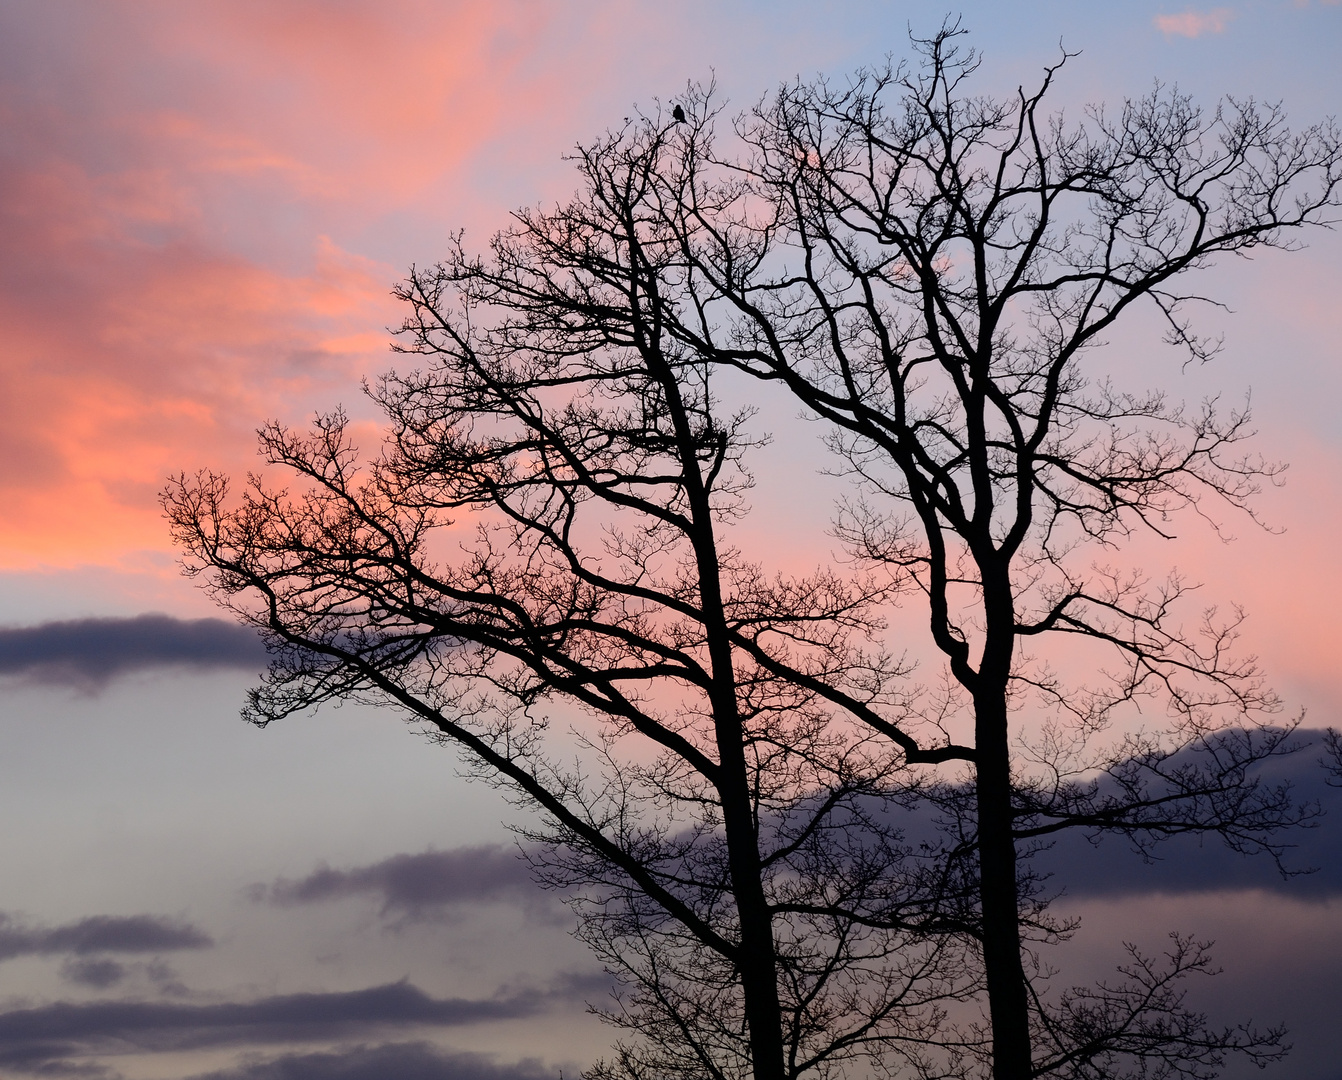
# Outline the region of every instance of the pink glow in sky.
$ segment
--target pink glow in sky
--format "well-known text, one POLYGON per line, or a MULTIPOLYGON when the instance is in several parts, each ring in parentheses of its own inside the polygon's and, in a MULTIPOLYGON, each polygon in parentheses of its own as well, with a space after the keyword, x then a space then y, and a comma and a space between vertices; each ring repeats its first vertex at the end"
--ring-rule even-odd
POLYGON ((1223 33, 1235 13, 1231 8, 1220 7, 1207 11, 1188 11, 1173 15, 1158 14, 1153 21, 1164 34, 1195 38, 1207 33, 1223 33))
POLYGON ((447 229, 464 162, 499 128, 499 111, 558 106, 563 93, 518 74, 547 23, 510 6, 405 7, 399 20, 353 6, 107 7, 75 21, 60 50, 60 73, 36 72, 37 56, 10 68, 0 109, 10 128, 0 177, 6 271, 0 302, 0 341, 5 359, 0 414, 6 511, 0 533, 0 565, 114 561, 127 550, 164 546, 153 497, 167 471, 207 463, 239 468, 256 424, 271 414, 302 415, 311 404, 349 394, 359 375, 384 363, 388 325, 398 317, 386 294, 402 269, 367 253, 386 246, 367 234, 384 218, 401 213, 429 237, 416 254, 431 253, 447 229))
MULTIPOLYGON (((401 318, 388 289, 412 262, 432 261, 456 227, 481 243, 514 204, 563 197, 571 183, 565 149, 630 112, 630 102, 672 95, 690 78, 716 74, 747 101, 809 53, 796 33, 745 8, 707 41, 693 31, 701 14, 658 18, 639 5, 593 4, 567 12, 548 5, 405 3, 389 6, 353 3, 54 6, 25 8, 0 85, 0 113, 8 133, 0 158, 0 461, 0 568, 20 572, 171 558, 155 497, 167 474, 207 466, 239 474, 251 464, 254 428, 270 416, 297 422, 340 401, 359 409, 358 379, 387 365, 388 328, 401 318), (774 70, 758 37, 768 33, 782 59, 774 70)), ((1267 598, 1251 597, 1265 643, 1280 643, 1288 666, 1326 650, 1319 631, 1341 598, 1335 578, 1316 574, 1313 530, 1339 501, 1337 442, 1326 417, 1296 425, 1290 413, 1316 406, 1296 390, 1319 373, 1336 388, 1338 324, 1326 245, 1319 258, 1273 259, 1271 274, 1241 263, 1222 275, 1241 314, 1226 322, 1228 388, 1256 388, 1266 453, 1306 451, 1281 506, 1292 536, 1273 545, 1255 537, 1228 557, 1267 561, 1267 598), (1291 354, 1265 369, 1244 342, 1287 338, 1291 354), (1287 610, 1271 596, 1295 597, 1287 610)), ((1181 72, 1216 86, 1205 52, 1213 39, 1228 58, 1246 47, 1250 31, 1231 8, 1147 15, 1147 51, 1167 43, 1139 80, 1116 79, 1120 92, 1140 92, 1148 75, 1181 72)), ((1090 93, 1100 74, 1142 69, 1135 55, 1115 52, 1076 60, 1072 94, 1090 93)), ((1284 7, 1274 18, 1282 44, 1337 12, 1284 7)), ((851 45, 842 29, 810 49, 819 65, 851 45)), ((1085 23, 1048 27, 1095 51, 1085 23)), ((1028 78, 1029 66, 989 50, 988 64, 1028 78)), ((1304 120, 1321 112, 1322 94, 1293 109, 1304 120)), ((1272 95, 1237 72, 1232 90, 1272 95)))
MULTIPOLYGON (((0 457, 9 465, 1 475, 0 568, 113 564, 130 552, 166 546, 153 497, 166 473, 207 464, 236 472, 246 465, 254 426, 273 414, 292 420, 355 395, 357 378, 386 364, 387 327, 400 317, 386 293, 410 262, 432 260, 450 230, 466 225, 481 242, 514 203, 563 195, 569 174, 559 157, 572 142, 628 113, 630 99, 667 95, 711 71, 689 29, 695 18, 651 20, 638 5, 592 4, 575 13, 535 4, 425 4, 381 6, 345 3, 47 6, 28 9, 0 86, 0 114, 8 131, 0 167, 0 227, 5 253, 0 306, 0 457), (650 51, 649 74, 676 69, 677 79, 630 79, 631 47, 650 51)), ((1154 17, 1157 27, 1171 35, 1224 30, 1234 12, 1222 9, 1154 17)), ((757 93, 775 73, 761 70, 757 82, 731 75, 757 93)))

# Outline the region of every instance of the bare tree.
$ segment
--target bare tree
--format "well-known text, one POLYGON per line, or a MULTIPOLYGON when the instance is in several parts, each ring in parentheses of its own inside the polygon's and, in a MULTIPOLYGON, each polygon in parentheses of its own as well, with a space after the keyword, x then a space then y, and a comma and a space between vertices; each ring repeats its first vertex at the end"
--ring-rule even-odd
POLYGON ((944 863, 902 841, 900 815, 918 796, 905 761, 937 762, 955 750, 894 745, 816 689, 839 686, 891 732, 905 713, 902 665, 875 642, 886 585, 853 576, 769 577, 724 540, 745 508, 748 411, 724 417, 712 397, 713 368, 664 334, 663 276, 678 244, 635 213, 644 155, 614 161, 602 182, 622 192, 622 205, 576 203, 497 238, 487 260, 457 250, 444 265, 413 275, 399 293, 410 307, 401 348, 428 361, 422 370, 386 377, 368 390, 391 422, 381 455, 361 462, 343 413, 322 417, 306 435, 271 425, 260 434, 265 459, 301 485, 291 491, 254 476, 236 501, 221 475, 181 476, 164 497, 176 538, 219 602, 266 633, 274 663, 245 714, 260 725, 333 699, 394 704, 460 750, 472 771, 507 788, 550 822, 526 834, 542 881, 569 890, 584 936, 626 988, 607 1017, 637 1034, 604 1069, 625 1075, 781 1078, 830 1073, 855 1057, 883 1070, 942 1075, 936 1047, 946 1004, 972 994, 981 980, 949 926, 967 926, 966 888, 948 880, 944 863), (549 711, 562 699, 590 718, 552 732, 549 711))
MULTIPOLYGON (((1188 628, 1180 605, 1192 586, 1176 574, 1161 582, 1095 562, 1138 529, 1169 537, 1171 517, 1187 509, 1209 517, 1211 501, 1252 514, 1250 499, 1278 470, 1245 449, 1250 415, 1211 399, 1190 410, 1159 391, 1121 388, 1098 362, 1103 336, 1138 301, 1149 302, 1193 362, 1210 360, 1215 345, 1194 335, 1183 310, 1200 297, 1180 282, 1220 254, 1289 246, 1300 228, 1326 223, 1340 201, 1342 151, 1331 123, 1291 134, 1278 107, 1226 100, 1210 115, 1164 87, 1114 113, 1092 107, 1078 123, 1045 112, 1044 102, 1064 57, 1035 90, 1001 102, 967 92, 977 62, 951 26, 919 45, 923 65, 863 73, 844 85, 792 83, 737 123, 748 152, 729 160, 713 151, 711 95, 691 95, 692 130, 678 156, 659 165, 668 222, 683 238, 684 319, 671 331, 695 352, 785 387, 831 428, 831 443, 866 492, 843 508, 837 531, 853 552, 927 598, 930 633, 968 712, 981 934, 991 1020, 993 1075, 1003 1080, 1059 1071, 1091 1075, 1079 1062, 1124 1030, 1130 1002, 1087 1000, 1089 1032, 1067 1031, 1077 997, 1049 1018, 1022 965, 1020 846, 1070 827, 1119 831, 1141 844, 1188 830, 1220 834, 1235 848, 1282 854, 1271 830, 1309 814, 1247 780, 1255 762, 1291 749, 1287 730, 1266 725, 1279 706, 1254 663, 1232 651, 1242 613, 1207 610, 1188 628), (1120 666, 1099 684, 1071 685, 1034 652, 1061 634, 1108 648, 1120 666), (1091 752, 1092 737, 1131 704, 1163 706, 1173 721, 1091 752), (1026 710, 1052 717, 1031 743, 1014 723, 1026 710)), ((1213 1064, 1192 1039, 1182 1064, 1195 1076, 1213 1064)), ((1172 1030, 1154 1041, 1153 1061, 1180 1042, 1172 1030)), ((1268 1045, 1247 1034, 1221 1042, 1257 1052, 1268 1045)), ((1176 948, 1175 969, 1197 952, 1176 948)))
POLYGON ((1277 109, 1229 102, 1209 117, 1167 90, 1072 126, 1042 110, 1056 67, 1036 92, 1003 103, 964 95, 974 64, 952 27, 922 44, 924 66, 862 74, 846 85, 792 83, 739 121, 732 153, 715 148, 712 91, 690 91, 679 119, 641 118, 577 153, 581 192, 554 212, 523 211, 481 259, 457 245, 443 265, 410 276, 402 348, 429 361, 423 372, 385 377, 370 392, 392 422, 382 455, 361 466, 338 413, 304 437, 273 426, 261 435, 267 460, 303 479, 297 494, 255 480, 235 503, 220 476, 182 477, 165 498, 176 536, 221 602, 268 633, 276 659, 248 714, 259 724, 337 698, 390 702, 418 718, 554 823, 535 832, 541 878, 573 891, 583 934, 627 986, 611 1017, 635 1033, 602 1075, 783 1078, 839 1070, 848 1059, 890 1075, 1212 1076, 1229 1051, 1267 1061, 1280 1054, 1280 1032, 1214 1028, 1182 1002, 1182 978, 1210 969, 1205 946, 1180 937, 1159 962, 1134 952, 1120 982, 1053 995, 1025 960, 1033 946, 1064 935, 1021 857, 1067 827, 1122 834, 1139 846, 1193 831, 1281 859, 1279 829, 1308 815, 1254 777, 1254 766, 1293 747, 1257 667, 1233 652, 1239 613, 1182 627, 1183 580, 1158 583, 1092 562, 1138 528, 1168 535, 1170 516, 1217 500, 1242 510, 1273 467, 1243 452, 1249 415, 1211 402, 1189 411, 1158 393, 1125 391, 1094 371, 1100 337, 1136 300, 1149 300, 1196 360, 1211 354, 1183 320, 1180 277, 1222 253, 1282 245, 1337 204, 1340 153, 1331 126, 1290 135, 1277 109), (726 541, 749 487, 750 413, 724 416, 709 388, 741 373, 782 387, 820 418, 859 487, 838 515, 837 532, 867 568, 772 578, 726 541), (921 593, 948 678, 937 692, 917 688, 885 638, 884 607, 903 592, 921 593), (1074 686, 1031 653, 1061 633, 1112 651, 1122 662, 1106 681, 1074 686), (555 756, 545 710, 562 698, 588 713, 573 766, 555 756), (939 807, 945 839, 914 846, 899 829, 902 808, 939 807), (1169 725, 1093 742, 1129 706, 1159 703, 1169 725), (950 1020, 982 990, 988 1029, 950 1020))

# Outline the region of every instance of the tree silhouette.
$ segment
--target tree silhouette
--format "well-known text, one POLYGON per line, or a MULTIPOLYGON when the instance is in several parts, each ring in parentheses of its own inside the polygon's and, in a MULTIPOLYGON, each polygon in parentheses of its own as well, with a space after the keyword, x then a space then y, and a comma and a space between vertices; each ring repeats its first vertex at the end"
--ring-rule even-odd
POLYGON ((1218 832, 1235 847, 1279 853, 1270 828, 1300 818, 1281 794, 1245 788, 1252 763, 1290 748, 1286 732, 1259 722, 1279 707, 1254 664, 1231 651, 1242 613, 1207 610, 1191 629, 1179 620, 1189 584, 1176 575, 1161 583, 1092 561, 1139 529, 1167 537, 1172 516, 1216 501, 1240 511, 1277 468, 1242 449, 1250 416, 1212 400, 1190 410, 1156 391, 1121 389, 1097 362, 1102 335, 1138 301, 1149 301, 1193 362, 1211 359, 1215 344, 1196 337, 1182 312, 1197 296, 1179 282, 1221 254, 1290 245, 1294 230, 1326 222, 1338 203, 1342 155, 1331 123, 1291 134, 1278 108, 1226 100, 1209 116, 1164 87, 1114 113, 1094 107, 1075 125, 1042 110, 1062 59, 1034 93, 1003 102, 967 94, 978 59, 958 46, 958 27, 918 44, 923 66, 864 73, 844 85, 792 83, 738 123, 748 153, 728 161, 714 155, 709 94, 697 102, 696 134, 650 171, 664 180, 654 203, 682 238, 683 319, 674 331, 687 348, 787 389, 831 427, 831 443, 866 493, 845 506, 837 529, 854 553, 927 599, 930 635, 968 712, 974 771, 973 825, 996 1077, 1023 1077, 1068 1066, 1066 1025, 1038 1014, 1031 1042, 1031 988, 1022 965, 1019 845, 1070 827, 1120 831, 1141 844, 1182 831, 1218 832), (1027 649, 1063 634, 1109 648, 1122 665, 1103 684, 1072 686, 1027 649), (1128 735, 1099 753, 1087 749, 1125 705, 1157 701, 1173 718, 1168 730, 1128 735), (1013 717, 1029 704, 1053 715, 1034 744, 1012 750, 1013 717))
POLYGON ((254 479, 236 502, 218 476, 182 477, 165 498, 176 537, 220 601, 267 632, 276 658, 248 713, 259 724, 337 698, 393 703, 460 748, 477 771, 546 813, 537 872, 572 893, 583 934, 627 986, 611 1017, 635 1034, 597 1074, 775 1078, 831 1074, 849 1060, 897 1076, 1212 1076, 1230 1051, 1264 1062, 1280 1054, 1280 1032, 1214 1028, 1183 1004, 1181 979, 1210 969, 1206 946, 1180 937, 1159 961, 1134 952, 1117 982, 1053 994, 1022 957, 1061 935, 1023 856, 1067 828, 1120 833, 1143 851, 1165 836, 1198 831, 1281 860, 1280 829, 1309 816, 1253 767, 1294 747, 1256 665, 1233 652, 1240 613, 1183 621, 1189 585, 1095 562, 1139 529, 1167 537, 1174 514, 1244 508, 1274 467, 1245 452, 1249 413, 1210 401, 1189 410, 1156 391, 1122 389, 1099 364, 1101 337, 1137 301, 1149 301, 1194 361, 1214 352, 1186 323, 1183 276, 1224 254, 1277 245, 1337 206, 1342 153, 1331 125, 1290 134, 1278 109, 1228 101, 1209 116, 1167 89, 1072 124, 1043 111, 1056 66, 1036 91, 1002 103, 966 94, 976 63, 952 25, 920 46, 922 66, 862 73, 844 85, 794 82, 740 119, 732 152, 718 152, 712 89, 689 93, 684 124, 638 120, 579 152, 580 194, 552 212, 522 211, 482 258, 457 244, 441 266, 413 273, 399 294, 412 307, 400 347, 428 361, 422 372, 386 376, 369 391, 392 422, 381 455, 361 465, 342 414, 322 418, 308 436, 269 426, 261 435, 267 460, 302 479, 297 493, 254 479), (727 542, 749 486, 750 411, 723 415, 712 388, 743 374, 784 389, 823 422, 855 485, 835 528, 857 560, 849 572, 773 577, 727 542), (921 595, 946 680, 917 686, 887 640, 885 611, 901 594, 921 595), (1047 663, 1060 634, 1111 653, 1104 677, 1074 684, 1047 663), (584 710, 574 746, 552 732, 546 710, 561 699, 584 710), (942 838, 917 844, 902 830, 930 805, 940 814, 942 838), (1169 715, 1159 728, 1125 723, 1137 705, 1169 715), (987 1027, 959 1015, 981 993, 987 1027))
POLYGON ((391 421, 381 456, 361 463, 341 412, 322 417, 306 435, 271 425, 260 434, 265 458, 302 482, 301 490, 275 489, 256 476, 234 502, 221 475, 182 476, 165 498, 176 537, 221 603, 264 631, 274 654, 267 683, 252 693, 246 716, 260 725, 333 699, 396 705, 462 751, 469 768, 545 814, 550 826, 527 833, 541 879, 571 892, 584 937, 626 985, 609 1018, 640 1034, 607 1068, 629 1074, 785 1077, 830 1070, 847 1058, 924 1072, 946 1002, 971 994, 980 981, 952 927, 967 928, 966 889, 949 880, 943 861, 903 843, 899 820, 918 792, 904 759, 937 762, 951 751, 900 750, 807 686, 846 687, 891 731, 904 711, 901 664, 874 643, 885 586, 822 571, 805 578, 768 577, 722 539, 745 507, 748 412, 723 416, 713 400, 711 366, 661 335, 658 244, 632 222, 579 204, 524 236, 500 236, 488 261, 456 255, 400 290, 412 309, 402 347, 429 359, 424 371, 384 377, 370 392, 391 421), (581 247, 584 280, 567 279, 546 263, 550 243, 581 247), (562 698, 593 720, 553 733, 548 712, 562 698))

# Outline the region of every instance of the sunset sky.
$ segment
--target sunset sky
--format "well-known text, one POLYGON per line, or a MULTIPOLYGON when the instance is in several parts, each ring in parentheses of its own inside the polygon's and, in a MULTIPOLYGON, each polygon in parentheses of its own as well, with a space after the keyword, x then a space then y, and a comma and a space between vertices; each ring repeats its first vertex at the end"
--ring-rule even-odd
MULTIPOLYGON (((552 2, 0 0, 0 821, 0 1075, 237 1080, 520 1080, 574 1074, 608 1047, 611 1034, 583 1011, 608 986, 597 964, 568 936, 565 910, 532 888, 503 825, 520 811, 457 776, 453 757, 390 717, 353 706, 256 730, 236 718, 261 659, 247 638, 191 621, 216 612, 178 570, 156 497, 170 474, 207 467, 242 475, 254 461, 255 429, 269 418, 295 423, 344 402, 370 439, 377 429, 358 382, 390 365, 388 329, 403 317, 389 291, 411 266, 435 262, 459 228, 479 248, 517 206, 553 203, 573 192, 572 147, 713 78, 731 114, 795 75, 842 74, 907 52, 907 32, 934 32, 943 13, 920 3, 552 2)), ((1342 418, 1342 233, 1316 230, 1300 251, 1229 260, 1202 275, 1200 289, 1229 306, 1199 317, 1226 345, 1212 366, 1186 370, 1141 326, 1112 338, 1107 361, 1186 398, 1252 396, 1260 451, 1291 469, 1258 503, 1270 530, 1240 520, 1228 545, 1195 524, 1158 558, 1192 570, 1209 597, 1249 609, 1244 642, 1309 729, 1342 723, 1342 418)), ((1209 106, 1222 94, 1281 102, 1297 127, 1342 110, 1342 6, 1334 0, 1249 0, 1218 7, 1029 1, 964 4, 963 21, 983 55, 977 89, 1008 96, 1069 49, 1055 104, 1073 110, 1175 83, 1209 106)), ((1155 872, 1139 890, 1083 867, 1065 904, 1083 916, 1076 970, 1101 972, 1122 939, 1158 944, 1175 927, 1218 939, 1225 973, 1205 994, 1206 1007, 1225 1020, 1290 1021, 1297 1055, 1268 1075, 1301 1080, 1342 1080, 1327 1026, 1342 1008, 1342 805, 1304 845, 1323 872, 1289 884, 1214 857, 1155 872)), ((807 430, 759 469, 757 558, 828 558, 822 535, 789 537, 796 516, 822 524, 830 508, 797 505, 824 463, 807 430)), ((1302 771, 1306 792, 1333 797, 1302 771)))

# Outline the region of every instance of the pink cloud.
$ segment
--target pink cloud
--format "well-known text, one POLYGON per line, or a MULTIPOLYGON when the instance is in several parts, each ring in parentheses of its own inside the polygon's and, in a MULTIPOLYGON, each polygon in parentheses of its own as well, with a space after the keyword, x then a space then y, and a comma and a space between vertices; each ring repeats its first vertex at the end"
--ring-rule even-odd
POLYGON ((249 464, 252 429, 268 415, 293 416, 350 395, 358 373, 386 365, 386 334, 376 330, 394 320, 386 293, 395 271, 343 252, 328 241, 320 245, 307 272, 288 274, 186 243, 148 251, 69 251, 84 273, 70 274, 47 296, 0 304, 0 331, 7 357, 0 411, 7 463, 0 486, 8 510, 0 524, 0 548, 8 565, 76 560, 137 548, 164 547, 155 494, 168 472, 208 464, 236 469, 249 464))
POLYGON ((1231 9, 1222 7, 1205 12, 1189 11, 1179 14, 1154 16, 1154 25, 1168 36, 1179 36, 1195 38, 1207 33, 1222 33, 1236 14, 1231 9))
MULTIPOLYGON (((253 465, 254 427, 270 415, 297 421, 340 400, 358 407, 357 376, 388 366, 386 327, 401 319, 388 291, 411 259, 437 256, 451 228, 472 223, 468 173, 503 125, 541 130, 568 93, 557 69, 534 63, 536 45, 554 30, 527 5, 407 3, 393 13, 371 6, 205 4, 147 10, 138 5, 113 5, 57 26, 35 7, 26 18, 24 53, 0 47, 0 131, 0 499, 0 567, 118 561, 127 552, 168 546, 154 496, 169 472, 209 465, 239 473, 253 465), (398 217, 413 224, 413 244, 383 239, 382 224, 398 217)), ((545 144, 555 172, 566 173, 553 134, 545 144)))

